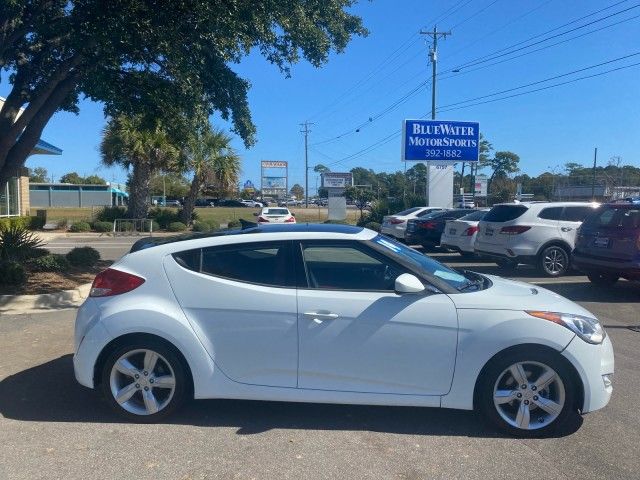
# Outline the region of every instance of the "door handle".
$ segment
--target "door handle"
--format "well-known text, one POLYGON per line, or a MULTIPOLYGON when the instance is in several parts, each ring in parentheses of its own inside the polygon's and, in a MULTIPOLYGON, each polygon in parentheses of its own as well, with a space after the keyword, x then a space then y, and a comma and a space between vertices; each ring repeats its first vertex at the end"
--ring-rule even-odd
POLYGON ((315 321, 316 320, 324 320, 335 319, 339 317, 339 315, 335 313, 327 312, 305 312, 304 315, 309 317, 313 317, 315 321))
POLYGON ((560 229, 564 232, 568 232, 573 230, 573 228, 571 227, 563 227, 560 229))

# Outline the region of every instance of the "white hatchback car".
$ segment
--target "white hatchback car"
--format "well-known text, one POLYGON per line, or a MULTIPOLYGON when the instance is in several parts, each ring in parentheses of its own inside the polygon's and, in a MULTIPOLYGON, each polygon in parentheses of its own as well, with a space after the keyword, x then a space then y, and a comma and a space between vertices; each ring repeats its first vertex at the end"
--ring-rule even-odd
POLYGON ((518 436, 546 435, 576 414, 603 408, 611 398, 614 363, 612 344, 595 316, 575 303, 545 289, 496 277, 455 271, 418 252, 372 231, 348 225, 264 225, 223 233, 139 240, 129 253, 95 278, 89 297, 78 311, 75 327, 74 375, 83 386, 101 389, 111 406, 130 420, 154 422, 173 412, 187 397, 438 407, 478 410, 494 424, 518 436))
POLYGON ((502 204, 495 205, 479 224, 479 228, 474 247, 478 255, 494 259, 499 266, 512 269, 520 263, 536 265, 544 275, 554 277, 563 275, 570 267, 571 253, 575 246, 577 230, 585 219, 600 204, 581 202, 524 202, 520 203, 502 204))
POLYGON ((475 255, 474 246, 478 230, 479 221, 482 220, 490 209, 482 209, 455 220, 451 220, 447 221, 439 244, 443 248, 455 251, 464 256, 471 256, 475 255))
POLYGON ((288 208, 284 207, 264 207, 260 212, 253 215, 257 215, 257 223, 261 224, 272 223, 296 223, 295 216, 290 212, 288 208))
POLYGON ((415 218, 420 218, 433 212, 443 210, 443 208, 437 207, 413 207, 393 215, 384 216, 382 225, 381 226, 381 233, 394 238, 402 240, 405 238, 408 221, 415 218))

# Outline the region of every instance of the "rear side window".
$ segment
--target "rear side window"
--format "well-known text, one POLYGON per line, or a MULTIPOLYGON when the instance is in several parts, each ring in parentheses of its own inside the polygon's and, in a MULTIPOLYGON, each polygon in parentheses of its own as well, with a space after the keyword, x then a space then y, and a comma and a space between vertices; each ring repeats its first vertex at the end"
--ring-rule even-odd
POLYGON ((583 222, 590 214, 594 212, 594 208, 587 206, 566 206, 561 219, 565 221, 579 222, 583 222))
POLYGON ((483 219, 484 221, 493 222, 504 222, 514 220, 520 217, 527 211, 527 207, 520 205, 499 205, 492 208, 483 219))
POLYGON ((552 220, 560 220, 562 213, 563 207, 548 207, 550 208, 545 208, 538 213, 538 218, 552 220))
POLYGON ((262 243, 227 245, 180 252, 173 255, 177 263, 185 268, 202 273, 238 281, 280 287, 293 286, 292 264, 290 256, 290 250, 288 242, 264 242, 262 243))
POLYGON ((484 219, 488 212, 486 211, 477 211, 472 213, 471 213, 460 218, 460 220, 469 221, 479 221, 484 219))

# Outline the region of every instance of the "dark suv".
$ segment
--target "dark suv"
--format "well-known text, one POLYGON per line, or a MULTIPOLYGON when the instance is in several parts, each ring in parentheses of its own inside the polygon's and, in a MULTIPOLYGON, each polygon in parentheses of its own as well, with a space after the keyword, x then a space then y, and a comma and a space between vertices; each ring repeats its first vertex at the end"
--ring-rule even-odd
POLYGON ((579 230, 573 256, 573 265, 586 274, 591 282, 600 285, 612 285, 621 277, 631 280, 640 280, 640 204, 630 202, 603 205, 592 213, 584 222, 579 230))
POLYGON ((415 219, 408 220, 405 236, 405 243, 409 245, 421 244, 425 249, 430 249, 440 245, 440 241, 446 225, 446 222, 450 220, 456 220, 477 210, 474 209, 453 209, 451 210, 437 211, 415 219))

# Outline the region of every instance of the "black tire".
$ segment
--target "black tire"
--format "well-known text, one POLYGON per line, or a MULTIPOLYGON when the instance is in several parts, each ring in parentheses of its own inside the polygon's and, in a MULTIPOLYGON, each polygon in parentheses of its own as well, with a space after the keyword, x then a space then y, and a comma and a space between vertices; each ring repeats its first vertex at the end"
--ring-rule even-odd
POLYGON ((518 263, 512 260, 508 259, 499 259, 494 261, 500 268, 507 270, 513 270, 517 268, 518 263))
POLYGON ((609 287, 615 284, 619 280, 620 276, 614 274, 602 273, 591 273, 587 275, 590 282, 597 286, 602 287, 609 287))
MULTIPOLYGON (((484 368, 476 388, 475 405, 478 412, 489 424, 513 436, 524 437, 545 437, 565 427, 570 419, 575 419, 578 414, 576 404, 576 394, 577 388, 572 371, 566 360, 557 353, 543 349, 525 347, 519 351, 515 350, 495 358, 484 368), (494 403, 494 388, 505 370, 519 362, 536 362, 549 367, 555 371, 560 378, 564 387, 564 405, 559 415, 550 423, 542 427, 527 430, 516 427, 507 422, 498 411, 498 407, 494 403)), ((537 411, 544 414, 542 410, 537 411)), ((532 421, 536 420, 532 417, 532 421)))
POLYGON ((567 273, 570 267, 570 255, 566 248, 560 245, 551 245, 544 248, 538 257, 538 268, 541 273, 548 277, 559 277, 567 273))
MULTIPOLYGON (((110 353, 105 362, 101 374, 101 387, 102 393, 107 402, 118 414, 131 421, 142 423, 155 423, 169 416, 184 404, 190 391, 190 386, 187 368, 182 359, 172 347, 163 342, 149 339, 151 340, 134 341, 117 347, 110 353), (172 394, 165 406, 155 413, 143 415, 128 411, 116 401, 112 392, 111 375, 114 364, 124 355, 129 353, 135 356, 139 354, 132 353, 138 350, 149 350, 161 355, 156 369, 163 369, 165 373, 172 370, 175 386, 172 394), (165 362, 169 365, 169 369, 166 368, 165 362)), ((131 398, 133 403, 142 403, 142 391, 139 389, 131 398)), ((151 392, 160 390, 160 396, 165 389, 151 386, 151 392)), ((135 366, 143 366, 137 362, 135 366)), ((155 375, 154 371, 149 374, 155 375)))

